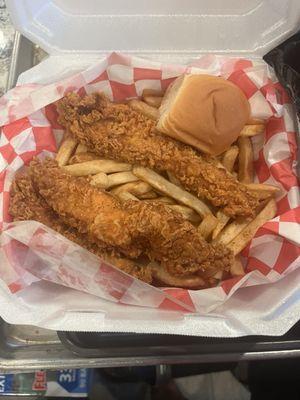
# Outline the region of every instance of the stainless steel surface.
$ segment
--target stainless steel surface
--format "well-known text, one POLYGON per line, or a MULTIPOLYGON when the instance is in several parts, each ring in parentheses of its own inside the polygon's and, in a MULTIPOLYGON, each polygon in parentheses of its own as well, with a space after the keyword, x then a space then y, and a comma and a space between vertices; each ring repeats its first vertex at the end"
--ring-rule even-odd
POLYGON ((14 43, 12 52, 11 56, 11 60, 8 78, 7 80, 6 91, 12 88, 16 85, 17 79, 20 74, 33 66, 34 54, 34 44, 27 39, 18 32, 15 32, 14 43))
POLYGON ((9 68, 13 46, 14 38, 14 29, 10 21, 8 13, 6 9, 5 2, 4 0, 0 0, 0 96, 5 92, 6 84, 9 73, 9 68))
MULTIPOLYGON (((83 368, 135 366, 167 364, 204 363, 237 361, 246 360, 252 360, 295 357, 300 357, 300 350, 272 351, 262 352, 240 353, 203 354, 183 355, 168 355, 161 357, 156 356, 144 357, 113 357, 115 358, 104 357, 90 358, 78 357, 73 354, 61 344, 55 332, 27 326, 11 326, 0 320, 0 373, 25 372, 33 371, 41 369, 48 369, 83 368)), ((166 366, 162 367, 167 370, 166 366)))

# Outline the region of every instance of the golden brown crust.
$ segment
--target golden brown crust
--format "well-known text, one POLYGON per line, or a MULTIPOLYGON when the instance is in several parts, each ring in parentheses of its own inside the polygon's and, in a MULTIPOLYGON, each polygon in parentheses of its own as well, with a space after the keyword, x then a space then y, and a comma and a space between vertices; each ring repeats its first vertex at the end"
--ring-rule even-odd
POLYGON ((149 267, 142 267, 138 265, 133 261, 121 257, 115 249, 99 241, 95 244, 88 240, 86 235, 80 233, 74 228, 70 227, 62 221, 58 215, 53 210, 35 190, 32 180, 27 173, 22 175, 18 175, 13 183, 10 200, 10 213, 13 217, 15 221, 35 220, 44 224, 63 235, 70 240, 86 249, 99 257, 104 259, 125 272, 148 283, 152 283, 152 273, 149 267))
POLYGON ((258 204, 258 198, 223 169, 218 167, 216 160, 212 157, 201 155, 190 147, 158 133, 155 128, 155 122, 130 108, 127 104, 121 104, 111 103, 103 94, 95 94, 87 96, 81 99, 77 94, 71 93, 58 102, 59 119, 62 124, 87 147, 101 156, 130 163, 137 164, 155 169, 159 171, 171 171, 185 188, 194 193, 200 198, 206 198, 215 206, 224 208, 224 212, 233 217, 240 216, 252 216, 258 204))
POLYGON ((58 167, 55 161, 48 160, 42 163, 33 160, 30 167, 32 180, 39 193, 45 200, 67 224, 77 229, 80 233, 87 234, 89 239, 95 242, 99 240, 115 248, 126 256, 135 257, 144 254, 157 261, 172 273, 177 274, 206 273, 211 270, 228 270, 233 260, 231 252, 223 246, 208 244, 197 231, 195 227, 185 220, 176 212, 161 204, 146 202, 139 202, 129 201, 121 203, 111 195, 93 187, 84 179, 74 177, 66 173, 58 167))

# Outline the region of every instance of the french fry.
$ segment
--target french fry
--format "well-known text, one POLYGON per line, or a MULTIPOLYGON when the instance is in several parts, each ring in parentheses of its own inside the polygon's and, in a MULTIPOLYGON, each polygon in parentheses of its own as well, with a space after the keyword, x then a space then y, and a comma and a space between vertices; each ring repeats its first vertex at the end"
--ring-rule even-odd
POLYGON ((240 131, 240 136, 244 136, 249 137, 255 136, 259 134, 261 134, 265 132, 265 125, 261 124, 254 124, 252 125, 245 125, 241 132, 240 131))
POLYGON ((179 181, 171 172, 167 171, 167 175, 169 179, 170 182, 177 186, 181 187, 181 185, 179 181))
POLYGON ((61 167, 67 165, 69 160, 73 153, 77 145, 77 140, 72 137, 68 135, 65 135, 65 139, 63 139, 63 141, 56 155, 56 160, 59 166, 61 167))
POLYGON ((79 143, 76 149, 75 154, 83 153, 87 153, 88 152, 88 148, 83 144, 79 143))
POLYGON ((121 172, 115 173, 108 175, 107 174, 105 179, 103 172, 93 176, 90 182, 92 185, 106 189, 110 188, 114 186, 121 185, 131 182, 137 181, 138 179, 132 172, 128 171, 124 172, 121 172))
POLYGON ((254 236, 258 229, 265 223, 271 219, 275 217, 277 209, 275 200, 271 199, 262 210, 243 230, 228 244, 228 248, 232 250, 232 252, 236 255, 242 251, 243 249, 250 241, 254 236))
POLYGON ((226 245, 236 237, 250 222, 251 221, 237 219, 225 227, 215 239, 215 241, 217 241, 225 245, 226 245))
POLYGON ((163 196, 161 196, 154 200, 169 205, 175 205, 176 203, 171 197, 163 196))
POLYGON ((203 279, 203 278, 198 275, 182 276, 178 276, 172 275, 162 267, 155 263, 150 263, 151 268, 153 276, 159 283, 166 286, 179 287, 193 289, 199 289, 207 286, 207 284, 203 279))
POLYGON ((203 219, 201 223, 198 227, 198 232, 206 239, 208 239, 216 227, 218 223, 218 219, 212 214, 207 214, 203 219))
POLYGON ((232 264, 230 268, 230 272, 232 276, 240 276, 245 275, 245 272, 241 261, 239 257, 235 257, 234 263, 232 264))
POLYGON ((157 199, 158 196, 157 193, 153 190, 150 191, 145 193, 138 196, 140 198, 138 199, 145 200, 150 200, 157 199))
POLYGON ((172 208, 172 209, 177 211, 187 220, 194 223, 198 223, 200 222, 200 218, 199 214, 195 212, 195 211, 188 207, 180 205, 168 205, 168 207, 172 208))
POLYGON ((211 211, 206 204, 191 194, 173 184, 158 174, 151 170, 147 168, 139 167, 133 167, 133 174, 142 180, 146 181, 161 193, 173 198, 179 202, 193 209, 197 212, 204 218, 207 214, 211 214, 211 211))
POLYGON ((214 240, 219 234, 225 226, 226 226, 230 219, 231 218, 222 212, 224 211, 219 210, 216 215, 217 219, 218 219, 218 223, 214 230, 213 231, 212 236, 212 240, 214 240))
POLYGON ((97 173, 99 174, 93 175, 93 176, 90 181, 90 183, 91 185, 99 188, 106 189, 109 187, 109 176, 106 174, 102 172, 97 173))
POLYGON ((261 201, 270 197, 275 197, 278 193, 282 192, 281 191, 279 187, 273 185, 263 184, 253 183, 249 183, 251 184, 246 184, 247 188, 252 191, 254 191, 259 198, 261 201))
POLYGON ((142 93, 142 97, 143 99, 148 96, 157 97, 163 97, 164 95, 164 91, 160 90, 152 89, 144 89, 142 93))
POLYGON ((128 103, 131 108, 140 113, 151 119, 156 120, 158 119, 159 115, 158 109, 150 106, 144 102, 139 100, 133 99, 128 103))
POLYGON ((109 173, 129 171, 133 168, 130 164, 128 164, 114 161, 110 160, 94 160, 81 163, 64 166, 63 165, 63 169, 69 173, 74 176, 83 176, 92 175, 96 174, 100 172, 109 173))
POLYGON ((152 188, 148 183, 142 181, 138 181, 136 182, 130 182, 119 186, 111 190, 112 193, 118 194, 119 192, 126 191, 133 194, 134 195, 139 196, 145 194, 153 189, 152 188))
POLYGON ((242 136, 238 138, 239 154, 239 163, 238 178, 240 182, 245 183, 249 183, 253 182, 254 173, 253 164, 253 150, 251 141, 248 137, 242 136))
POLYGON ((162 97, 154 96, 144 96, 143 99, 148 105, 155 108, 159 108, 161 104, 162 100, 162 97))
POLYGON ((218 280, 222 280, 223 275, 223 271, 218 271, 213 277, 213 278, 218 280))
POLYGON ((251 116, 247 122, 247 125, 262 125, 266 124, 266 120, 258 118, 253 118, 251 116))
POLYGON ((70 158, 68 163, 69 165, 74 164, 81 163, 94 160, 99 159, 96 154, 88 152, 83 152, 81 153, 76 153, 70 158))
POLYGON ((125 201, 130 200, 139 201, 139 199, 132 194, 128 192, 124 191, 119 193, 118 192, 117 196, 120 200, 125 201))
POLYGON ((222 163, 226 170, 230 172, 232 172, 234 167, 235 162, 239 152, 239 150, 238 146, 233 145, 225 152, 223 156, 222 163))

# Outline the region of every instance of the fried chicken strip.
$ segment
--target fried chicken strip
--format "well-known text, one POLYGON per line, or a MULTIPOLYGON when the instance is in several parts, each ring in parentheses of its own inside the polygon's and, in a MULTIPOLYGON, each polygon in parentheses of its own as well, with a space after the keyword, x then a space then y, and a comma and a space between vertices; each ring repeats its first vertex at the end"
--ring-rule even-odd
POLYGON ((146 266, 142 267, 136 264, 134 261, 126 259, 115 252, 114 249, 110 248, 104 243, 96 245, 88 240, 84 234, 80 234, 77 230, 66 225, 44 200, 36 191, 33 185, 32 180, 29 175, 25 174, 16 177, 12 187, 10 201, 10 213, 13 217, 15 221, 35 220, 51 228, 64 236, 70 240, 112 264, 121 270, 145 282, 152 283, 152 277, 151 268, 146 266))
POLYGON ((87 234, 90 239, 95 241, 99 240, 111 246, 115 247, 126 256, 135 257, 141 254, 146 255, 152 260, 157 261, 171 273, 181 275, 194 273, 205 274, 214 273, 218 270, 228 270, 233 261, 231 252, 223 246, 218 244, 208 244, 201 236, 193 225, 183 219, 181 215, 161 204, 155 204, 148 202, 127 201, 122 203, 111 195, 93 187, 83 178, 77 178, 68 174, 58 167, 55 161, 47 160, 42 163, 36 160, 30 164, 31 175, 35 187, 51 208, 69 225, 75 228, 82 234, 87 234))
POLYGON ((59 122, 82 143, 86 145, 90 150, 104 157, 152 168, 159 171, 169 171, 177 178, 185 189, 191 191, 199 197, 207 199, 215 206, 224 208, 224 212, 232 217, 253 215, 258 203, 256 195, 251 192, 224 169, 217 165, 216 159, 205 155, 201 155, 190 147, 161 134, 156 131, 154 121, 133 110, 126 104, 111 103, 103 94, 97 93, 80 98, 77 94, 71 93, 58 102, 59 122))

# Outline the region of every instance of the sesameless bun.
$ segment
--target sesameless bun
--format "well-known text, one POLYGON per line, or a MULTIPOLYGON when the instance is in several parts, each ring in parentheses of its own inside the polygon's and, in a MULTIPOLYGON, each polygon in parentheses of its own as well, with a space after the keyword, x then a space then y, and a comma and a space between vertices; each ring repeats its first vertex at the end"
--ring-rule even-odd
POLYGON ((157 126, 158 130, 182 142, 189 144, 206 153, 213 155, 217 155, 227 150, 232 143, 237 139, 242 129, 248 120, 250 115, 250 108, 249 103, 241 89, 232 83, 222 78, 208 75, 182 75, 169 87, 165 95, 159 110, 160 116, 157 126))

